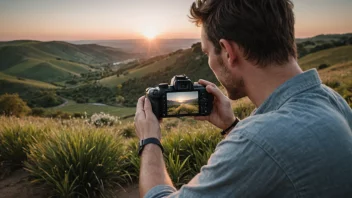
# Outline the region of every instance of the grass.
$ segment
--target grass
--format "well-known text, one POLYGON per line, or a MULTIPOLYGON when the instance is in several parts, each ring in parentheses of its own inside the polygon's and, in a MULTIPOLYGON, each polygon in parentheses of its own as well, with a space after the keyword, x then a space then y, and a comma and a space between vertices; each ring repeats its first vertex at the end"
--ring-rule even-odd
POLYGON ((61 107, 47 108, 48 112, 61 111, 71 113, 82 113, 87 112, 88 115, 91 115, 95 113, 99 113, 102 112, 121 117, 132 115, 135 113, 135 107, 125 107, 105 106, 101 106, 90 104, 80 104, 75 102, 71 100, 68 100, 68 102, 65 106, 61 107))
POLYGON ((125 170, 123 141, 112 134, 101 130, 93 129, 89 129, 83 128, 69 128, 54 132, 47 136, 45 141, 40 142, 33 144, 29 147, 28 160, 25 164, 26 169, 33 177, 32 183, 45 183, 54 190, 55 194, 61 197, 98 197, 104 195, 107 190, 122 184, 128 183, 129 179, 129 175, 125 170))
POLYGON ((337 64, 346 63, 352 61, 352 45, 348 45, 350 46, 345 46, 324 50, 311 54, 308 55, 304 57, 299 60, 299 65, 303 68, 301 69, 306 70, 312 68, 317 68, 319 65, 324 64, 333 65, 337 64))
MULTIPOLYGON (((113 190, 138 179, 140 159, 137 154, 138 140, 133 136, 127 137, 123 135, 127 130, 129 134, 135 131, 131 127, 132 123, 127 126, 118 124, 110 127, 98 128, 81 120, 61 120, 27 117, 21 119, 15 118, 0 117, 0 122, 7 124, 0 126, 0 133, 3 138, 0 147, 0 155, 5 156, 9 159, 20 159, 25 168, 31 175, 30 182, 44 184, 56 197, 95 197, 100 196, 105 197, 110 196, 113 190), (8 146, 14 144, 11 148, 14 152, 9 152, 8 146), (19 141, 19 137, 26 137, 24 141, 19 141)), ((209 124, 205 124, 191 119, 165 119, 162 125, 163 143, 165 150, 165 162, 173 182, 178 187, 189 181, 200 169, 204 165, 217 144, 222 138, 217 129, 209 124)), ((5 161, 1 157, 1 162, 5 161)))
POLYGON ((29 79, 22 78, 18 78, 14 76, 8 75, 0 72, 0 79, 2 79, 10 82, 13 83, 28 85, 39 88, 49 89, 53 89, 57 88, 57 87, 51 84, 40 81, 33 80, 29 79))

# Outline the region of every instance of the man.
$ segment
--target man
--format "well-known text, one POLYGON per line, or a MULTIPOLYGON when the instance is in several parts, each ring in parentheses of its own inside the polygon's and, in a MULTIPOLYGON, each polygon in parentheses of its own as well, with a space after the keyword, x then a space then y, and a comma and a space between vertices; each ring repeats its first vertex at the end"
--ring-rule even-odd
MULTIPOLYGON (((297 62, 296 48, 295 44, 293 4, 290 0, 204 0, 193 4, 191 8, 191 16, 194 22, 202 28, 201 42, 203 50, 209 57, 209 66, 227 91, 229 98, 234 100, 247 96, 257 107, 251 116, 241 121, 218 145, 208 162, 190 182, 177 191, 173 186, 166 170, 161 149, 155 144, 149 144, 145 146, 141 156, 140 195, 147 197, 304 197, 352 197, 352 113, 350 108, 341 96, 321 83, 317 70, 302 71, 297 62)), ((235 120, 229 101, 214 84, 201 79, 199 83, 205 85, 208 92, 214 95, 215 99, 213 112, 210 116, 195 118, 199 120, 206 120, 222 129, 228 128, 235 120)), ((161 138, 159 122, 152 112, 149 100, 141 96, 138 102, 135 120, 136 132, 140 139, 161 138)))

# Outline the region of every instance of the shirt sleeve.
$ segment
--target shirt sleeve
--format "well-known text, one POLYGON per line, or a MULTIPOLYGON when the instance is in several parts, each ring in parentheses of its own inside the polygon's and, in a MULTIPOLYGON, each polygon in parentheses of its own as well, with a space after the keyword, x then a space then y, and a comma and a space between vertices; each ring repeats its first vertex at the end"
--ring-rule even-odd
POLYGON ((269 194, 272 190, 289 185, 286 177, 283 171, 275 162, 275 160, 262 149, 239 133, 233 131, 223 141, 219 143, 208 161, 208 164, 202 167, 200 173, 195 176, 188 184, 182 186, 179 191, 170 186, 163 185, 154 187, 146 194, 145 198, 157 198, 162 197, 179 198, 183 197, 192 198, 196 198, 200 197, 204 198, 223 197, 262 197, 269 194))

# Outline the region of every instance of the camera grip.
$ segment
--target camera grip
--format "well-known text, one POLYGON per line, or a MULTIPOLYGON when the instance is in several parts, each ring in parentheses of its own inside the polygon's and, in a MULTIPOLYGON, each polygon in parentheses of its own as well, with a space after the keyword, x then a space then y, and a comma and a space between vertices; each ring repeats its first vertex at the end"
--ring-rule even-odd
POLYGON ((153 95, 153 92, 147 91, 146 96, 149 100, 151 102, 152 110, 155 115, 158 118, 156 119, 160 119, 161 117, 161 110, 160 101, 160 97, 156 97, 154 93, 153 95))

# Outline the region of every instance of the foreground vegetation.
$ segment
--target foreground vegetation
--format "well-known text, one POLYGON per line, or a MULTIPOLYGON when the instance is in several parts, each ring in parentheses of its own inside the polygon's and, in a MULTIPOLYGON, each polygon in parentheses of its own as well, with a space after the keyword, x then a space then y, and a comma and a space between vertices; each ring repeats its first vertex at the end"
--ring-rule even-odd
MULTIPOLYGON (((88 82, 82 85, 80 81, 69 89, 59 88, 55 85, 0 73, 0 111, 7 116, 38 116, 50 118, 26 117, 19 118, 0 116, 0 178, 8 176, 14 170, 24 168, 30 175, 30 182, 43 185, 56 197, 108 197, 112 195, 113 191, 127 185, 137 182, 138 178, 140 160, 137 154, 138 140, 135 136, 134 124, 126 120, 122 120, 114 116, 124 117, 133 115, 137 97, 142 95, 147 86, 154 86, 159 82, 168 82, 174 74, 186 73, 193 81, 206 76, 209 81, 217 82, 207 63, 207 58, 202 54, 199 44, 194 44, 191 49, 177 51, 168 55, 160 56, 141 63, 132 63, 120 70, 113 76, 97 81, 103 74, 80 76, 88 82), (91 115, 101 111, 115 115, 102 118, 98 115, 94 115, 89 119, 91 115), (90 104, 94 102, 115 105, 90 104), (94 78, 94 82, 89 81, 94 78)), ((164 158, 173 183, 178 187, 187 182, 200 171, 201 166, 205 164, 221 138, 218 129, 209 124, 201 123, 189 118, 180 119, 165 119, 162 124, 162 142, 165 148, 164 158)), ((325 84, 337 91, 352 106, 352 47, 347 38, 346 43, 340 43, 341 39, 324 41, 312 39, 301 41, 298 47, 306 50, 301 53, 299 63, 304 70, 316 68, 325 84)), ((254 108, 253 104, 246 98, 232 103, 234 114, 242 119, 248 116, 254 108)), ((69 79, 77 80, 72 75, 69 79)))
MULTIPOLYGON (((13 117, 0 117, 0 148, 1 174, 5 175, 18 168, 23 168, 31 174, 30 179, 32 183, 42 184, 53 193, 53 196, 66 197, 81 197, 110 196, 113 190, 137 181, 139 172, 138 141, 135 135, 133 123, 122 124, 117 122, 112 126, 98 127, 81 119, 61 120, 27 117, 21 119, 13 117)), ((191 179, 207 161, 221 137, 218 130, 209 124, 202 124, 192 119, 167 119, 162 123, 163 144, 166 150, 164 155, 168 171, 175 185, 179 187, 191 179)))

